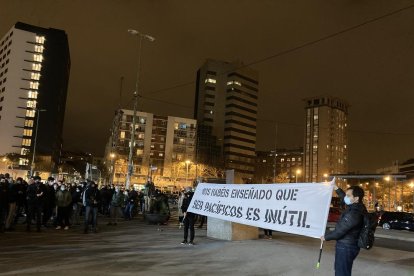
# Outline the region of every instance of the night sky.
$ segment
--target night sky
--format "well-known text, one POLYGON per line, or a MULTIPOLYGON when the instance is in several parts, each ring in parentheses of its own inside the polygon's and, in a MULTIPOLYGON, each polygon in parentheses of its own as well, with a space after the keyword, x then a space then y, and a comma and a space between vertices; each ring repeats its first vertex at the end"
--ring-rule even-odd
MULTIPOLYGON (((248 64, 296 47, 414 4, 412 0, 316 0, 276 1, 270 0, 162 1, 154 0, 142 1, 132 0, 58 1, 0 0, 0 36, 18 21, 45 27, 51 27, 65 30, 69 38, 72 65, 64 128, 64 149, 88 151, 102 157, 109 134, 114 111, 120 104, 120 77, 124 77, 122 105, 132 108, 131 101, 135 83, 137 40, 126 32, 131 27, 154 36, 157 41, 144 43, 141 76, 141 89, 140 110, 165 115, 192 117, 193 111, 196 71, 207 58, 230 61, 240 60, 248 64)), ((414 156, 414 7, 300 49, 253 65, 260 73, 260 79, 257 150, 265 150, 275 146, 275 121, 279 122, 277 142, 278 147, 294 147, 303 145, 305 107, 302 98, 321 95, 333 95, 344 99, 351 104, 349 119, 350 132, 349 143, 350 171, 371 172, 377 168, 390 165, 393 160, 403 161, 414 156)))

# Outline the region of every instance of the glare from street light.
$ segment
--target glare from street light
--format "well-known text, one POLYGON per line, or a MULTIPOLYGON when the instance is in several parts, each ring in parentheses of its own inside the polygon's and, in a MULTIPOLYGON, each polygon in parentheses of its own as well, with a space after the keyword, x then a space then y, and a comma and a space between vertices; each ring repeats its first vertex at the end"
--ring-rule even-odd
POLYGON ((114 152, 113 154, 112 152, 110 155, 111 158, 114 158, 115 156, 114 152))
POLYGON ((302 171, 299 169, 297 169, 296 172, 296 174, 301 174, 302 171))
POLYGON ((388 176, 387 176, 383 179, 388 182, 388 180, 389 182, 391 178, 388 176))
POLYGON ((190 160, 186 160, 185 162, 187 165, 191 163, 191 161, 190 160))

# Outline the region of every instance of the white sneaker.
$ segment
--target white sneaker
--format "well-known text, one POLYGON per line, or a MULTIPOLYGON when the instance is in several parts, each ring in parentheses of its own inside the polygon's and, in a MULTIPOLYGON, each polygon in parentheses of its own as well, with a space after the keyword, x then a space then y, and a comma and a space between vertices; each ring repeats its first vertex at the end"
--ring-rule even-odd
POLYGON ((70 227, 66 226, 65 225, 64 230, 68 230, 69 228, 70 227))
POLYGON ((61 226, 58 226, 54 229, 59 230, 61 229, 61 226))

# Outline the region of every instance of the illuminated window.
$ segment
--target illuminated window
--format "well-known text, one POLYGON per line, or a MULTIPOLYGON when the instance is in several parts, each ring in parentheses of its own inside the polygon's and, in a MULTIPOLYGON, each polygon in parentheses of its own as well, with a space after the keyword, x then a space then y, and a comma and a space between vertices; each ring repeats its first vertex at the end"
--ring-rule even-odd
POLYGON ((21 155, 23 155, 23 156, 28 154, 29 150, 25 148, 22 148, 21 151, 21 155))
POLYGON ((27 146, 28 148, 31 144, 31 139, 23 139, 22 144, 22 146, 27 146))
POLYGON ((23 136, 32 136, 32 129, 24 129, 23 136))
POLYGON ((28 165, 29 161, 28 159, 23 158, 19 158, 19 165, 28 165))
POLYGON ((29 101, 31 100, 27 101, 27 107, 30 108, 36 108, 36 101, 29 101))
POLYGON ((45 37, 43 36, 36 36, 35 40, 37 42, 35 43, 44 44, 45 40, 45 37))
POLYGON ((137 149, 137 154, 138 156, 143 155, 143 150, 141 149, 137 149))
POLYGON ((30 89, 38 89, 39 85, 39 82, 30 82, 30 89))
POLYGON ((150 147, 152 148, 150 149, 152 149, 156 148, 155 147, 154 143, 153 145, 152 143, 150 147))
POLYGON ((31 79, 35 80, 39 80, 40 78, 40 73, 33 73, 32 71, 31 75, 31 79))
POLYGON ((283 158, 281 158, 281 162, 284 162, 286 160, 283 158))
POLYGON ((37 71, 41 71, 42 64, 41 66, 41 64, 33 63, 32 66, 32 70, 37 71))
POLYGON ((37 99, 38 93, 38 92, 33 91, 29 91, 28 94, 28 98, 33 99, 37 99))
POLYGON ((33 117, 31 118, 35 117, 35 110, 26 110, 26 117, 33 117))
POLYGON ((43 60, 43 55, 39 54, 34 54, 33 56, 33 60, 38 62, 42 62, 43 60))
POLYGON ((178 123, 175 123, 174 125, 174 129, 177 130, 178 130, 178 123))
POLYGON ((243 85, 238 81, 229 81, 228 80, 227 85, 234 85, 232 84, 236 85, 241 86, 243 85))
POLYGON ((264 159, 264 160, 261 161, 264 163, 266 163, 268 161, 264 159))
POLYGON ((179 141, 180 144, 185 144, 185 139, 184 138, 180 138, 179 141))
POLYGON ((42 53, 43 53, 44 47, 43 45, 35 45, 35 52, 42 53))
POLYGON ((34 121, 32 120, 25 120, 25 127, 33 127, 33 125, 34 121))
POLYGON ((292 162, 295 162, 296 159, 294 158, 292 158, 292 162))
POLYGON ((216 80, 211 78, 207 78, 206 80, 205 78, 205 83, 211 83, 215 84, 216 82, 216 80))
POLYGON ((159 157, 163 157, 163 153, 159 153, 159 157))
POLYGON ((145 135, 143 133, 139 133, 141 134, 138 134, 138 139, 144 139, 145 135))
POLYGON ((125 131, 121 131, 120 136, 121 139, 125 139, 125 131))

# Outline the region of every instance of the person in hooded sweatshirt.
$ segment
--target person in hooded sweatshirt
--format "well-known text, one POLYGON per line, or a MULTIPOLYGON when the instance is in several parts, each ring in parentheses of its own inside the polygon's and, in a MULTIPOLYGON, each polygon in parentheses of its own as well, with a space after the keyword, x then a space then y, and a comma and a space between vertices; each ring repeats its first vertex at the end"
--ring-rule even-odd
POLYGON ((322 241, 336 240, 335 259, 334 267, 336 276, 351 276, 353 263, 359 253, 360 249, 358 245, 359 234, 363 226, 363 214, 366 213, 366 208, 363 203, 364 191, 360 186, 352 186, 346 190, 346 193, 335 185, 335 190, 342 202, 344 202, 347 206, 346 211, 345 209, 336 225, 335 230, 328 233, 321 237, 322 241))
POLYGON ((60 189, 56 194, 57 218, 57 225, 56 229, 58 230, 64 227, 64 231, 69 229, 69 218, 72 205, 72 197, 70 192, 71 191, 67 190, 65 183, 60 186, 60 189))

